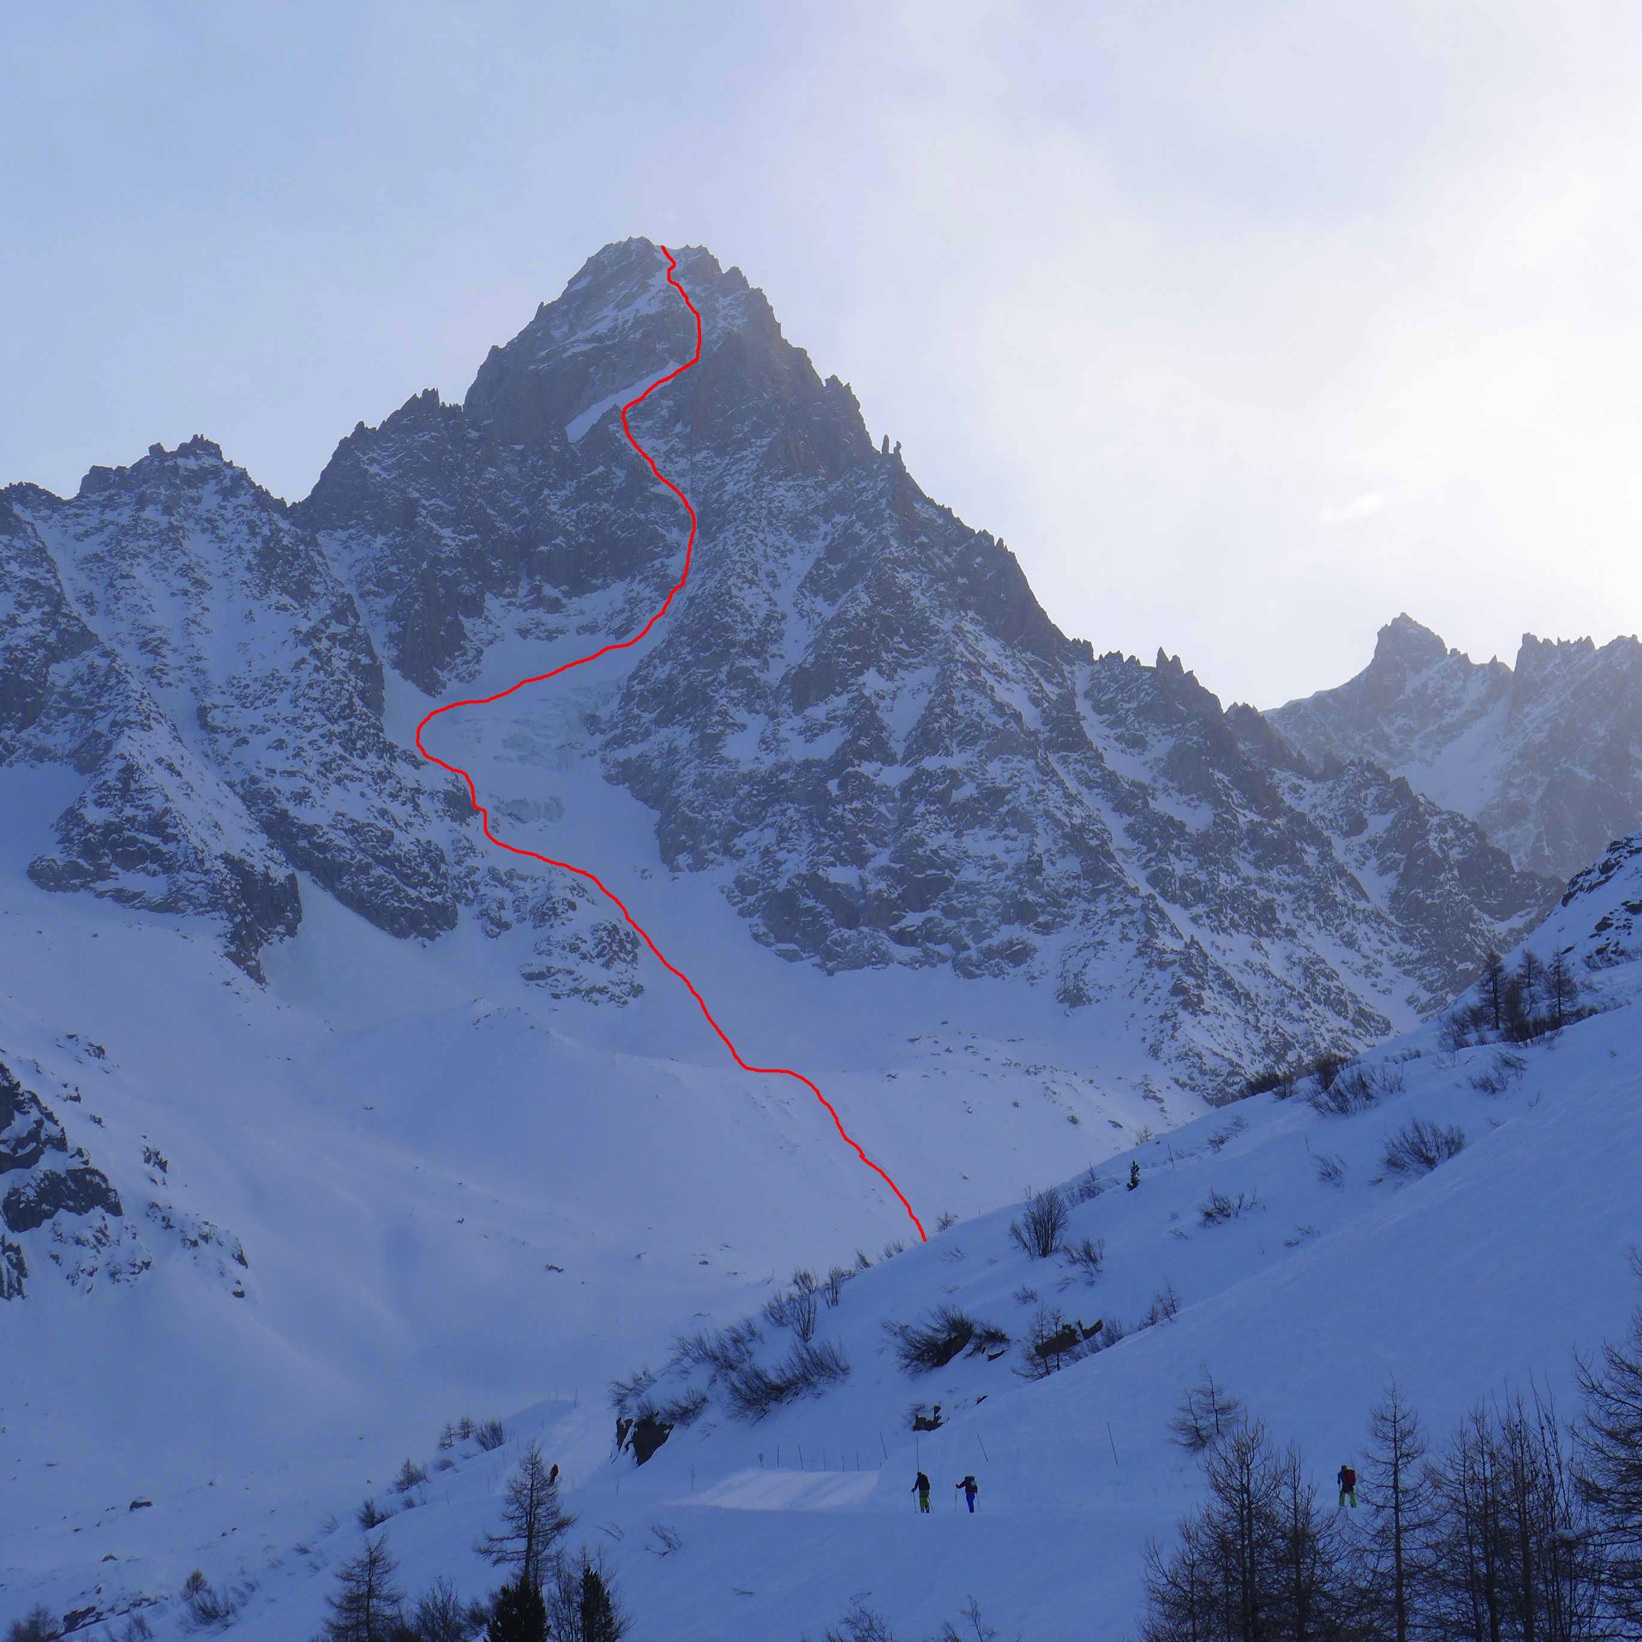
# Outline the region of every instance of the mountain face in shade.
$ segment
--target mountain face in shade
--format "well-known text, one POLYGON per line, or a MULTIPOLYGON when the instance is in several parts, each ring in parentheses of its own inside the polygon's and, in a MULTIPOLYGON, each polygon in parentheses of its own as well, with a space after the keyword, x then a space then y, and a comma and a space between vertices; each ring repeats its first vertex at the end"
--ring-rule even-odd
MULTIPOLYGON (((632 412, 633 431, 695 502, 701 527, 689 582, 650 641, 527 700, 568 719, 552 756, 622 788, 648 810, 665 867, 713 881, 758 944, 817 970, 942 969, 1049 990, 1068 1012, 1098 1005, 1169 1074, 1211 1092, 1233 1089, 1249 1067, 1329 1040, 1361 1044, 1443 1001, 1545 906, 1553 886, 1513 868, 1476 828, 1361 756, 1321 772, 1247 709, 1228 715, 1177 659, 1098 655, 1049 621, 1007 547, 923 494, 896 453, 873 445, 848 386, 819 376, 742 274, 694 248, 678 254, 678 276, 704 318, 701 362, 632 412)), ((28 869, 36 883, 162 913, 208 914, 246 969, 299 926, 304 897, 323 892, 396 937, 435 942, 468 920, 488 938, 529 941, 514 965, 554 996, 622 1001, 640 988, 638 942, 582 882, 502 856, 478 839, 462 790, 407 750, 410 702, 507 682, 638 630, 680 575, 684 516, 622 436, 620 406, 694 350, 694 325, 647 240, 607 246, 505 347, 493 349, 460 407, 427 393, 343 440, 309 498, 287 509, 202 439, 89 478, 69 501, 20 485, 5 493, 4 761, 83 777, 28 869)), ((1418 630, 1398 636, 1397 677, 1414 679, 1442 661, 1418 630)), ((555 800, 513 814, 551 845, 555 800)))
POLYGON ((1642 643, 1622 636, 1599 648, 1589 638, 1554 642, 1524 635, 1514 668, 1500 661, 1476 664, 1405 614, 1381 629, 1370 666, 1345 684, 1287 704, 1268 716, 1296 746, 1317 762, 1368 758, 1398 774, 1433 801, 1471 817, 1523 868, 1566 878, 1642 821, 1642 643))

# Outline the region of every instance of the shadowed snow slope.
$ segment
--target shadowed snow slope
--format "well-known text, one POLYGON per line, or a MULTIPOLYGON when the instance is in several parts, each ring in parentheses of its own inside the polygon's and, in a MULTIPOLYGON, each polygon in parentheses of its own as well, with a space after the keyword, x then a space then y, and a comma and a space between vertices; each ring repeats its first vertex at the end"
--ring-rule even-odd
MULTIPOLYGON (((605 1550, 635 1614, 634 1638, 771 1639, 816 1632, 863 1592, 908 1637, 923 1637, 972 1595, 1006 1636, 1130 1635, 1139 1599, 1139 1550, 1196 1499, 1198 1472, 1166 1436, 1176 1397, 1206 1367, 1323 1475, 1360 1452, 1367 1409, 1392 1374, 1439 1434, 1477 1398, 1538 1377, 1565 1390, 1573 1351, 1615 1334, 1637 1298, 1626 1271, 1642 1150, 1635 1012, 1642 985, 1642 836, 1580 875, 1531 946, 1572 964, 1592 1014, 1538 1044, 1443 1051, 1429 1028, 1363 1057, 1372 1103, 1350 1117, 1315 1110, 1304 1080, 1290 1099, 1264 1095, 1200 1118, 1095 1170, 1105 1189, 1072 1205, 1065 1238, 1103 1243, 1104 1269, 1091 1286, 1063 1260, 1030 1261, 1008 1232, 1015 1209, 972 1219, 839 1282, 836 1306, 819 1296, 814 1346, 838 1348, 849 1375, 750 1424, 733 1412, 728 1378, 673 1356, 673 1317, 654 1316, 627 1367, 649 1360, 659 1378, 644 1394, 658 1406, 694 1388, 707 1403, 643 1468, 612 1454, 611 1409, 585 1386, 579 1403, 542 1402, 507 1420, 508 1446, 491 1455, 464 1444, 384 1529, 414 1586, 444 1572, 473 1592, 492 1578, 470 1549, 524 1443, 537 1438, 564 1470, 580 1536, 605 1550), (900 1370, 887 1324, 919 1321, 943 1303, 1008 1332, 1013 1344, 996 1359, 967 1354, 913 1380, 900 1370), (1464 1130, 1464 1150, 1419 1179, 1387 1177, 1385 1143, 1413 1117, 1464 1130), (1128 1336, 1034 1381, 1023 1377, 1032 1330, 1061 1316, 1128 1336), (935 1480, 935 1515, 916 1516, 909 1486, 919 1466, 935 1480), (982 1482, 978 1516, 956 1511, 952 1484, 969 1471, 982 1482), (676 1530, 682 1546, 666 1557, 645 1554, 657 1523, 676 1530), (939 1430, 913 1433, 910 1410, 943 1404, 939 1430), (1244 1206, 1231 1218, 1203 1214, 1215 1194, 1244 1206), (1131 1154, 1143 1171, 1138 1191, 1123 1189, 1131 1154)), ((86 1512, 9 1537, 12 1590, 119 1609, 140 1596, 170 1597, 196 1562, 215 1583, 251 1585, 236 1634, 260 1642, 310 1634, 337 1566, 361 1548, 350 1504, 382 1488, 403 1453, 369 1442, 300 1489, 276 1472, 221 1476, 215 1489, 156 1490, 153 1511, 86 1512)), ((773 1369, 795 1346, 787 1328, 758 1313, 752 1361, 773 1369)), ((157 1636, 177 1635, 174 1602, 151 1609, 157 1636)), ((693 1329, 734 1320, 706 1297, 693 1329)), ((530 1331, 527 1304, 502 1333, 530 1331)), ((414 1458, 433 1462, 432 1425, 414 1458)))

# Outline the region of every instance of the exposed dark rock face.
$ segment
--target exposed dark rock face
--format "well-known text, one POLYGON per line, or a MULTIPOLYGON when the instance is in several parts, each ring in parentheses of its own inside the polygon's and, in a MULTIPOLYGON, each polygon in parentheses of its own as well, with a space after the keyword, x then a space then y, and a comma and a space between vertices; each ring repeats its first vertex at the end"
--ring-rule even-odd
POLYGON ((67 1152, 67 1141, 61 1125, 34 1093, 25 1089, 8 1068, 0 1063, 0 1174, 32 1169, 50 1152, 67 1152))
POLYGON ((1635 637, 1619 637, 1599 649, 1591 640, 1547 641, 1525 634, 1514 669, 1497 660, 1477 664, 1404 614, 1381 630, 1374 658, 1363 672, 1342 686, 1288 704, 1268 716, 1314 761, 1373 759, 1437 803, 1471 816, 1520 866, 1565 878, 1642 822, 1642 646, 1635 637))
POLYGON ((0 1215, 13 1233, 31 1231, 59 1213, 83 1215, 100 1209, 118 1217, 123 1212, 118 1196, 100 1170, 87 1166, 74 1166, 63 1170, 45 1169, 35 1172, 29 1180, 8 1190, 0 1201, 0 1215))
POLYGON ((5 677, 17 680, 6 701, 6 762, 68 763, 91 779, 56 824, 57 852, 36 860, 30 874, 48 889, 88 889, 154 912, 220 912, 229 924, 229 950, 254 973, 261 946, 296 929, 300 911, 295 869, 308 872, 337 898, 394 934, 431 936, 455 926, 456 912, 442 825, 413 758, 385 737, 382 669, 354 603, 308 538, 275 502, 201 439, 172 453, 156 449, 129 470, 94 470, 71 502, 15 486, 0 522, 0 552, 26 595, 0 632, 5 677))
MULTIPOLYGON (((109 1176, 118 1161, 114 1156, 92 1156, 83 1146, 72 1145, 58 1114, 5 1063, 0 1062, 0 1299, 23 1299, 42 1273, 85 1291, 101 1283, 128 1283, 149 1271, 159 1250, 181 1250, 199 1266, 212 1268, 224 1288, 242 1298, 247 1259, 238 1237, 185 1208, 149 1202, 144 1229, 127 1216, 121 1193, 109 1176)), ((151 1144, 142 1153, 149 1184, 158 1184, 169 1168, 165 1157, 151 1144)), ((85 1100, 78 1090, 62 1084, 59 1090, 65 1112, 78 1113, 85 1100)), ((107 1058, 99 1045, 84 1045, 94 1064, 107 1058)), ((91 1118, 93 1143, 103 1140, 100 1118, 91 1118)))

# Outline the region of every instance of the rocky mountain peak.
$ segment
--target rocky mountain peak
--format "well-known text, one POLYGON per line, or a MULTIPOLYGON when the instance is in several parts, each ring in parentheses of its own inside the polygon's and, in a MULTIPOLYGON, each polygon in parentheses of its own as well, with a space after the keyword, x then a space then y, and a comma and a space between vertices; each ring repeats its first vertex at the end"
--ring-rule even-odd
POLYGON ((1563 877, 1581 868, 1613 837, 1631 832, 1642 815, 1642 645, 1633 637, 1619 637, 1599 649, 1589 637, 1550 641, 1525 633, 1514 669, 1497 659, 1479 665, 1404 614, 1382 629, 1371 665, 1345 684, 1284 706, 1270 716, 1311 759, 1368 757, 1409 779, 1415 789, 1443 806, 1471 815, 1519 864, 1563 877))
POLYGON ((1440 636, 1403 612, 1379 630, 1371 669, 1382 672, 1396 671, 1404 677, 1443 661, 1450 652, 1440 636))
MULTIPOLYGON (((556 301, 542 305, 530 323, 507 345, 491 349, 464 403, 468 423, 503 444, 578 442, 654 379, 692 356, 695 344, 694 320, 667 280, 661 248, 637 238, 607 247, 587 262, 556 301)), ((704 248, 677 249, 677 276, 702 316, 702 362, 660 403, 640 413, 652 430, 659 420, 687 430, 698 449, 704 443, 834 474, 848 461, 864 462, 874 455, 854 397, 841 381, 822 381, 804 351, 788 343, 768 301, 736 267, 726 269, 704 248)))

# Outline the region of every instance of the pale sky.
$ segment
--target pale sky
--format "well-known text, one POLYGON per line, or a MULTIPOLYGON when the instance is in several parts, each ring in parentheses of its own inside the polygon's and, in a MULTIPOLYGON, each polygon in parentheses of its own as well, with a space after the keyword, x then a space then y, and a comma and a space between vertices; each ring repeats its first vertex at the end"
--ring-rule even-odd
POLYGON ((887 431, 928 493, 1011 544, 1056 623, 1102 650, 1178 653, 1213 691, 1266 706, 1341 681, 1367 662, 1376 628, 1404 608, 1476 657, 1513 657, 1521 632, 1606 639, 1642 625, 1642 7, 1592 0, 1306 3, 668 5, 663 4, 125 4, 7 8, 0 59, 0 475, 72 492, 84 471, 204 432, 276 494, 305 495, 340 436, 429 385, 460 399, 489 346, 513 335, 599 245, 634 234, 707 246, 766 291, 789 337, 854 386, 874 439, 887 431))

